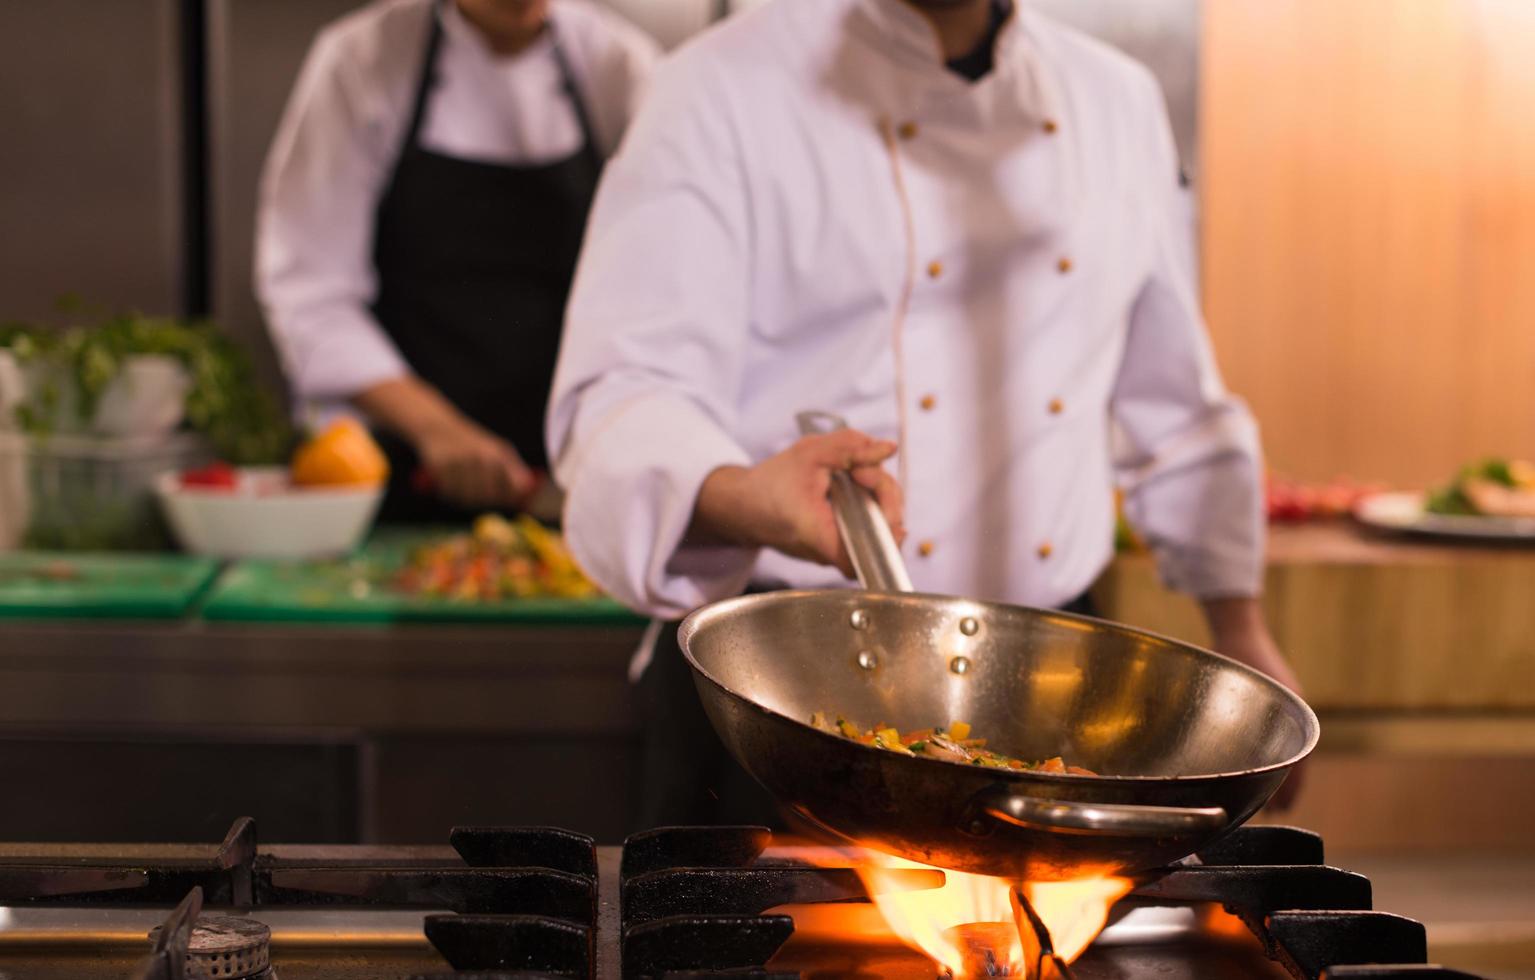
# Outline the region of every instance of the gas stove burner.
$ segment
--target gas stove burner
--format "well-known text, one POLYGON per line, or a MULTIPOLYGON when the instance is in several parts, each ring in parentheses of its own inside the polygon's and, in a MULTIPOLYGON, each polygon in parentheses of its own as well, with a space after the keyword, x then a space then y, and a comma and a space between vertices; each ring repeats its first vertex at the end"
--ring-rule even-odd
MULTIPOLYGON (((204 915, 197 918, 191 932, 185 958, 184 977, 188 980, 271 980, 270 947, 271 929, 257 920, 223 915, 204 915)), ((157 942, 163 926, 151 931, 148 938, 157 942)))
POLYGON ((1014 891, 1020 918, 1012 922, 975 922, 952 927, 944 931, 943 937, 961 957, 961 967, 958 973, 945 969, 940 971, 938 980, 989 980, 993 978, 1014 978, 1020 980, 1048 977, 1058 980, 1073 980, 1074 975, 1069 966, 1054 954, 1047 929, 1027 900, 1014 891), (1010 953, 1019 952, 1016 962, 1010 953))
POLYGON ((956 980, 974 980, 978 978, 1019 977, 1024 975, 1009 964, 1007 953, 1020 940, 1016 924, 1009 922, 976 922, 953 927, 945 931, 944 937, 963 957, 962 971, 956 975, 946 971, 939 976, 956 980))

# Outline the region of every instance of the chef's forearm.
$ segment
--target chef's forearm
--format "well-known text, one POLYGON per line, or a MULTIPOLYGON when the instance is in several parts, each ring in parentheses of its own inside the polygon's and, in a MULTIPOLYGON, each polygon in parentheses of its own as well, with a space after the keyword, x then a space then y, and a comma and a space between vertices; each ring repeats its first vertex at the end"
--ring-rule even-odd
POLYGON ((1254 630, 1267 628, 1265 615, 1259 599, 1250 597, 1228 597, 1202 600, 1201 606, 1212 636, 1216 637, 1233 636, 1254 630))
POLYGON ((762 545, 759 532, 760 525, 750 504, 749 469, 742 466, 720 466, 709 473, 699 490, 684 544, 705 546, 724 545, 743 547, 758 547, 762 545))
POLYGON ((1221 653, 1264 673, 1297 692, 1302 690, 1300 678, 1281 650, 1270 631, 1260 601, 1253 597, 1207 599, 1201 603, 1211 632, 1211 647, 1221 653))
POLYGON ((399 435, 413 445, 419 445, 445 429, 465 425, 466 418, 435 388, 413 375, 406 375, 373 385, 352 397, 352 403, 366 414, 375 424, 399 435))

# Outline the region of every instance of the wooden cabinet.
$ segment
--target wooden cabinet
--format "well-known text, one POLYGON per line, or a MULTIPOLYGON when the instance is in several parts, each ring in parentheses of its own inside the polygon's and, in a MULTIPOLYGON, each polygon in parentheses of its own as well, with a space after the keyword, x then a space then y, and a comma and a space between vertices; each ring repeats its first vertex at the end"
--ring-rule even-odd
MULTIPOLYGON (((1261 820, 1305 826, 1322 833, 1330 849, 1449 851, 1530 848, 1528 815, 1535 804, 1535 551, 1438 545, 1367 536, 1345 523, 1273 529, 1264 603, 1276 637, 1291 659, 1323 726, 1320 747, 1306 766, 1305 787, 1296 810, 1262 815, 1261 820)), ((1096 592, 1106 616, 1204 645, 1209 639, 1194 601, 1161 588, 1150 556, 1133 554, 1115 562, 1096 592)))
MULTIPOLYGON (((1299 672, 1309 701, 1319 710, 1484 710, 1535 709, 1535 551, 1418 543, 1373 537, 1341 524, 1275 528, 1271 536, 1265 605, 1273 632, 1299 672)), ((1209 641, 1195 602, 1161 588, 1150 555, 1121 557, 1099 585, 1098 596, 1108 617, 1199 643, 1209 641)))
POLYGON ((1250 401, 1261 423, 1272 466, 1301 478, 1323 480, 1345 473, 1412 486, 1441 482, 1468 458, 1487 453, 1535 455, 1535 99, 1535 5, 1526 0, 1212 0, 1205 5, 1201 132, 1205 304, 1217 352, 1231 387, 1250 401))

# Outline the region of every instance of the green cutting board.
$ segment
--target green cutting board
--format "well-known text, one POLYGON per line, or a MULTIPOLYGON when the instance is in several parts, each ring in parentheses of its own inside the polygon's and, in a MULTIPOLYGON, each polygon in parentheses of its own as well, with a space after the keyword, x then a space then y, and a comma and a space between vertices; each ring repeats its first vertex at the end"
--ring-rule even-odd
POLYGON ((156 554, 20 551, 0 553, 0 617, 7 618, 176 618, 184 615, 216 575, 219 565, 214 559, 156 554))
POLYGON ((494 601, 470 601, 406 595, 395 591, 387 583, 410 549, 447 531, 381 531, 351 559, 322 562, 265 561, 247 560, 234 563, 220 577, 200 612, 207 619, 224 621, 377 624, 398 623, 500 623, 534 625, 628 625, 644 621, 610 598, 510 598, 494 601))

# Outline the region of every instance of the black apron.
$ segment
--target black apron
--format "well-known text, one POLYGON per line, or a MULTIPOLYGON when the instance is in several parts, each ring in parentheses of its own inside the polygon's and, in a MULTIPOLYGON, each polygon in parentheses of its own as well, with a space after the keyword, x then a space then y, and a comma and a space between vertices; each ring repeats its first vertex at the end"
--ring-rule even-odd
MULTIPOLYGON (((532 469, 547 469, 544 423, 567 297, 602 163, 587 110, 552 23, 552 49, 583 138, 581 149, 565 159, 538 165, 501 165, 454 158, 429 151, 419 141, 434 84, 443 31, 434 5, 409 123, 390 181, 377 209, 373 257, 379 285, 373 312, 415 373, 441 391, 461 412, 510 442, 532 469)), ((465 514, 435 500, 418 482, 416 454, 401 439, 381 434, 392 471, 384 515, 393 520, 461 520, 465 514)))

